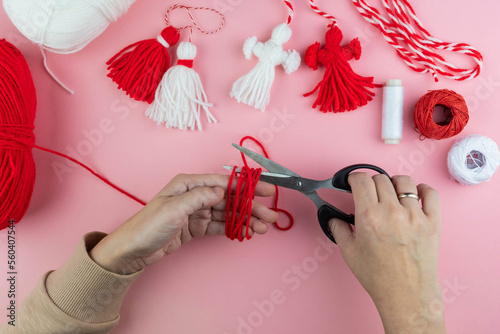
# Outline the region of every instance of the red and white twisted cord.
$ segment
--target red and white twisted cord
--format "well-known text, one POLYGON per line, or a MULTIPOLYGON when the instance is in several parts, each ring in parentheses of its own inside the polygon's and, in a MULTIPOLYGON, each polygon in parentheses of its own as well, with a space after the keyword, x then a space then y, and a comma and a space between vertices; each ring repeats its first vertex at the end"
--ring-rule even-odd
POLYGON ((294 10, 292 5, 289 1, 285 0, 284 1, 284 2, 287 7, 288 11, 287 24, 290 24, 292 20, 294 14, 294 10))
POLYGON ((167 9, 165 16, 165 21, 167 25, 174 26, 170 22, 169 16, 172 11, 176 9, 185 9, 192 23, 192 24, 181 27, 174 27, 180 30, 190 28, 191 30, 195 28, 204 34, 211 35, 216 33, 220 31, 224 27, 225 23, 225 18, 223 14, 217 10, 212 8, 204 7, 195 7, 187 6, 179 4, 175 4, 167 9), (209 31, 202 28, 198 25, 191 11, 195 11, 196 10, 204 10, 209 11, 215 13, 219 15, 221 19, 221 21, 219 25, 216 29, 209 31))
POLYGON ((371 24, 379 29, 387 42, 395 48, 398 54, 408 66, 416 72, 425 73, 431 73, 435 81, 438 81, 438 74, 448 78, 460 81, 471 79, 479 75, 483 65, 483 58, 480 52, 468 44, 464 43, 453 43, 445 42, 432 36, 423 26, 412 7, 407 0, 382 0, 388 17, 384 17, 377 9, 367 4, 365 0, 352 0, 359 13, 371 24), (456 66, 448 62, 440 55, 435 52, 435 50, 449 51, 463 54, 472 57, 476 64, 474 68, 469 69, 456 67, 456 66))
POLYGON ((332 21, 332 24, 336 24, 338 23, 335 17, 319 9, 319 8, 314 2, 314 0, 309 0, 309 4, 313 11, 315 12, 319 15, 327 19, 332 21))

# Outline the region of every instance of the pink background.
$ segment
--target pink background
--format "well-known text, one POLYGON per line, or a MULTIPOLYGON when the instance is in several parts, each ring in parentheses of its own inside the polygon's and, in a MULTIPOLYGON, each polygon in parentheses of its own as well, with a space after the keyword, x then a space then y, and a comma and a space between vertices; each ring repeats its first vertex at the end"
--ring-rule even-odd
MULTIPOLYGON (((440 279, 445 299, 447 325, 450 333, 498 333, 500 308, 500 259, 498 211, 500 176, 496 175, 491 182, 466 188, 450 179, 446 166, 447 153, 455 139, 420 141, 413 130, 412 113, 414 104, 427 90, 447 88, 462 94, 469 103, 471 118, 463 134, 483 134, 500 143, 499 125, 500 47, 495 38, 500 28, 497 1, 431 0, 413 1, 417 14, 431 33, 444 40, 468 42, 484 53, 485 65, 480 77, 466 83, 443 79, 436 84, 430 76, 414 73, 399 59, 394 51, 359 15, 350 1, 319 1, 319 5, 338 18, 347 42, 358 35, 364 48, 361 60, 352 64, 358 74, 375 76, 377 83, 392 78, 402 78, 405 89, 404 141, 394 147, 381 142, 381 90, 369 105, 352 112, 341 114, 324 114, 311 108, 313 98, 300 97, 320 81, 321 73, 310 70, 303 64, 297 72, 288 76, 278 67, 270 104, 265 114, 228 97, 232 82, 255 66, 256 60, 245 60, 240 49, 246 37, 257 35, 260 41, 268 39, 272 28, 285 19, 286 11, 280 1, 218 0, 187 2, 194 5, 218 6, 222 4, 227 20, 225 29, 212 37, 194 33, 194 42, 198 48, 195 68, 201 77, 219 123, 215 125, 204 124, 204 132, 186 132, 164 129, 143 116, 147 104, 133 102, 106 77, 105 62, 122 47, 135 41, 156 36, 164 26, 162 16, 172 1, 149 0, 136 2, 127 14, 81 52, 67 56, 52 54, 48 56, 51 69, 77 93, 72 97, 56 85, 43 69, 40 50, 16 31, 2 8, 0 12, 0 34, 22 49, 32 71, 38 92, 39 105, 35 131, 38 144, 67 153, 79 149, 83 161, 116 183, 143 199, 149 199, 177 173, 224 172, 221 165, 240 163, 238 152, 229 145, 245 135, 252 135, 264 142, 272 158, 304 176, 320 179, 349 164, 367 162, 381 166, 391 174, 405 173, 440 190, 443 204, 440 279), (99 128, 101 122, 111 123, 110 131, 89 146, 85 133, 99 128), (285 113, 290 115, 286 121, 276 117, 285 113)), ((241 333, 381 333, 383 329, 375 308, 334 247, 332 254, 321 252, 322 262, 314 261, 315 249, 328 241, 319 228, 313 204, 297 192, 282 190, 281 207, 291 210, 296 220, 295 228, 285 233, 272 228, 268 234, 243 243, 233 242, 223 237, 202 238, 191 243, 146 271, 138 280, 124 302, 120 323, 113 333, 237 333, 242 318, 251 327, 241 333), (262 314, 256 304, 269 299, 275 289, 283 293, 279 303, 262 314), (310 271, 301 277, 291 271, 295 265, 310 271)), ((108 187, 81 169, 74 167, 58 178, 53 163, 67 165, 63 159, 35 150, 37 180, 31 207, 17 229, 20 301, 26 296, 43 273, 60 266, 72 251, 83 234, 95 230, 110 232, 141 207, 108 187)), ((286 48, 296 48, 302 55, 307 46, 316 40, 323 41, 327 21, 312 12, 305 1, 294 1, 296 16, 291 26, 294 33, 286 48)), ((351 197, 325 192, 327 199, 345 209, 352 209, 351 197)), ((5 282, 2 278, 0 293, 4 300, 5 282)), ((6 239, 5 230, 0 232, 3 249, 6 239)), ((453 58, 460 64, 469 64, 467 59, 453 58)))

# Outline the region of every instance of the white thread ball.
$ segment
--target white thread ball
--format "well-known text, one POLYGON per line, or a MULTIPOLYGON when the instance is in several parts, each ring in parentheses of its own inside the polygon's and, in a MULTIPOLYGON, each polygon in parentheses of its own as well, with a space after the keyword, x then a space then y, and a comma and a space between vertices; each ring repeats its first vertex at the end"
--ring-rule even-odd
POLYGON ((197 49, 195 45, 189 42, 181 42, 178 47, 177 49, 177 53, 178 59, 189 60, 191 60, 195 58, 197 53, 197 49))
POLYGON ((287 42, 291 37, 292 35, 292 31, 290 27, 289 27, 287 23, 282 23, 274 28, 272 32, 272 35, 271 39, 279 44, 283 44, 287 42))
POLYGON ((466 185, 475 185, 484 182, 489 181, 500 165, 500 153, 497 144, 491 139, 485 136, 479 135, 469 135, 458 140, 454 143, 448 154, 448 168, 451 176, 461 184, 466 185))
POLYGON ((97 37, 112 23, 125 13, 136 0, 8 0, 4 0, 3 4, 6 12, 13 23, 22 34, 34 43, 40 45, 53 52, 65 54, 73 53, 80 50, 97 37))

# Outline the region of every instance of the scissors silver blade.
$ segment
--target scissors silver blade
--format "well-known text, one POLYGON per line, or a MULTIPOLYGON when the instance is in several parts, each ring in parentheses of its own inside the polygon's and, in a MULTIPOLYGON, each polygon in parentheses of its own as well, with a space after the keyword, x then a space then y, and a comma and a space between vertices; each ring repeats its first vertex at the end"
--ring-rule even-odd
POLYGON ((260 165, 269 171, 269 172, 279 174, 291 176, 295 176, 300 177, 299 175, 284 167, 275 162, 260 155, 254 152, 236 144, 231 145, 236 148, 246 156, 253 160, 260 165))
MULTIPOLYGON (((292 177, 299 177, 301 176, 275 162, 260 155, 239 145, 233 144, 231 145, 237 149, 245 155, 256 162, 260 165, 265 168, 271 173, 275 174, 274 176, 280 175, 273 181, 269 180, 270 183, 274 184, 279 178, 292 177)), ((318 196, 317 191, 313 191, 308 193, 302 192, 309 198, 314 202, 318 209, 324 205, 330 205, 318 196)), ((226 169, 232 170, 232 166, 226 169)), ((295 185, 290 189, 296 189, 295 185)), ((262 175, 260 179, 262 179, 262 175)))
MULTIPOLYGON (((299 191, 300 192, 307 196, 313 194, 316 190, 324 188, 334 189, 342 191, 347 192, 346 190, 340 189, 333 186, 331 179, 321 181, 309 179, 298 176, 293 176, 280 174, 276 173, 266 172, 262 172, 260 176, 259 180, 279 186, 299 191)), ((241 173, 241 168, 238 168, 234 171, 237 173, 241 173)), ((224 166, 225 169, 232 170, 232 167, 228 166, 224 166)))

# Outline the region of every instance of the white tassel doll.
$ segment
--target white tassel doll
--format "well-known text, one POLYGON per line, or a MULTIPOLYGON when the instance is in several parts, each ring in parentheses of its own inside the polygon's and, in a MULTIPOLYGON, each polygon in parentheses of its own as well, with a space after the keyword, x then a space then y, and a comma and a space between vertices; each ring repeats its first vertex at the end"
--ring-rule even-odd
POLYGON ((201 108, 205 111, 209 123, 218 122, 210 112, 208 108, 214 106, 207 101, 207 96, 203 88, 199 75, 192 69, 193 61, 196 55, 196 46, 189 42, 181 42, 178 47, 177 52, 178 58, 177 65, 170 68, 163 77, 157 89, 154 102, 146 111, 146 116, 154 120, 159 124, 164 123, 167 128, 178 128, 185 131, 188 128, 192 130, 196 129, 201 130, 201 108))
POLYGON ((291 38, 292 32, 287 23, 282 23, 273 29, 272 35, 271 39, 264 43, 258 42, 255 36, 247 39, 244 45, 243 50, 244 54, 247 59, 251 59, 253 53, 260 61, 249 73, 239 78, 233 85, 230 95, 235 98, 239 102, 247 104, 263 111, 269 102, 270 96, 270 92, 275 76, 275 66, 282 65, 286 73, 290 74, 296 71, 300 65, 301 59, 299 53, 294 50, 283 51, 283 45, 291 38))

